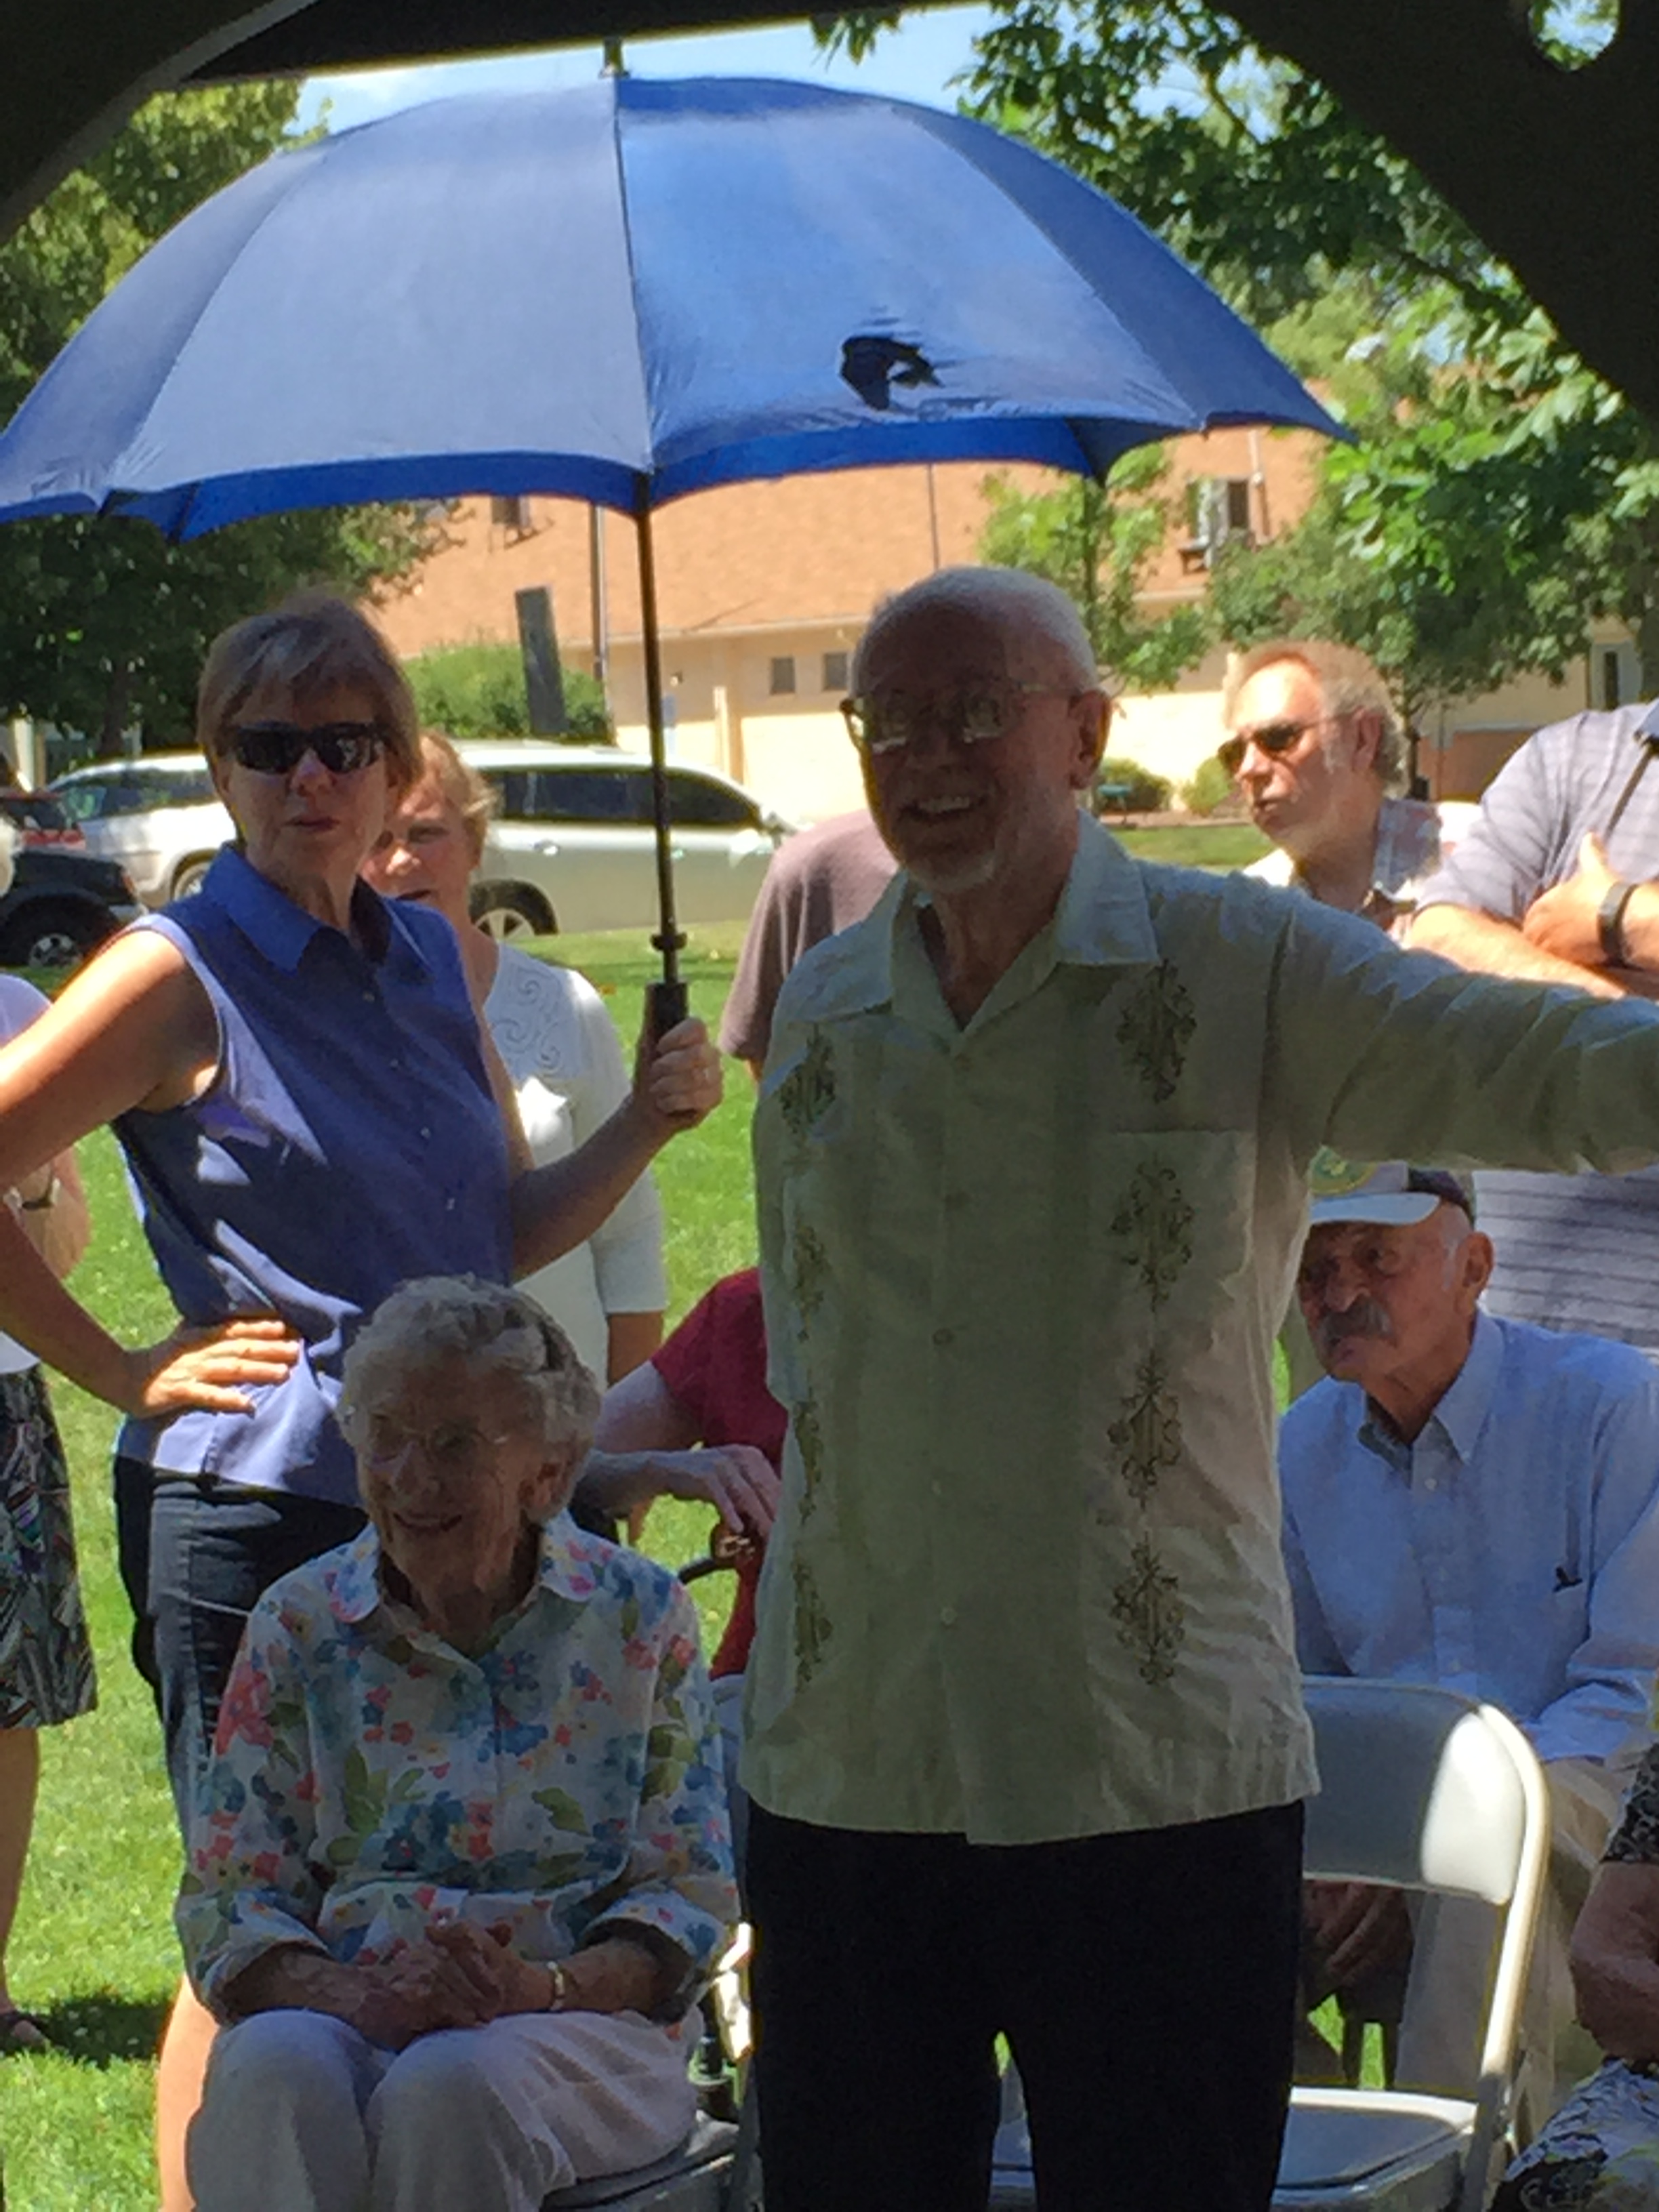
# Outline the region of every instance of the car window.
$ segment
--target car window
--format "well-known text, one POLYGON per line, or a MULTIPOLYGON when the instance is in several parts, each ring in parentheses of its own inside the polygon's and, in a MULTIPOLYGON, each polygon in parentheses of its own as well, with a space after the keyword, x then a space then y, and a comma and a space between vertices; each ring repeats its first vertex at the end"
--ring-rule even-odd
POLYGON ((54 794, 70 822, 81 823, 100 818, 105 810, 106 786, 98 780, 82 783, 68 783, 58 787, 54 794))
POLYGON ((500 772, 489 777, 501 793, 502 818, 532 822, 637 825, 651 821, 649 788, 642 774, 627 769, 553 769, 500 772))
POLYGON ((759 829, 763 826, 758 809, 741 794, 708 779, 682 770, 669 770, 670 817, 676 825, 687 827, 759 829))
POLYGON ((206 803, 217 797, 210 772, 205 767, 199 770, 168 773, 141 771, 134 780, 134 787, 139 793, 137 806, 146 810, 206 803))
POLYGON ((70 781, 57 787, 56 796, 73 821, 101 820, 125 814, 208 802, 216 797, 210 772, 205 769, 170 773, 135 766, 131 771, 106 777, 90 777, 83 782, 70 781))

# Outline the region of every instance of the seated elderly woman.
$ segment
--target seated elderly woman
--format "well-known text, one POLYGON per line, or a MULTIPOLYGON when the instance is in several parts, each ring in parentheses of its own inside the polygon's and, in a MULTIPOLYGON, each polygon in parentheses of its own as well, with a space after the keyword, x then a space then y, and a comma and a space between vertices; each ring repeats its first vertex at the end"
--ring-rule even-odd
POLYGON ((597 1389, 561 1333, 523 1293, 462 1278, 415 1281, 384 1302, 347 1357, 342 1413, 371 1527, 274 1584, 253 1612, 227 1694, 177 1917, 192 1981, 222 2022, 187 2155, 199 2212, 530 2212, 552 2188, 647 2163, 675 2147, 695 2117, 687 2073, 696 1995, 735 1917, 726 1814, 694 1610, 679 1584, 652 1562, 578 1532, 563 1510, 598 1408, 597 1389))
POLYGON ((1592 1890, 1574 1929, 1571 1960, 1579 2018, 1607 2055, 1605 2063, 1572 2094, 1510 2170, 1493 2200, 1492 2212, 1659 2212, 1659 1744, 1644 1753, 1592 1890))

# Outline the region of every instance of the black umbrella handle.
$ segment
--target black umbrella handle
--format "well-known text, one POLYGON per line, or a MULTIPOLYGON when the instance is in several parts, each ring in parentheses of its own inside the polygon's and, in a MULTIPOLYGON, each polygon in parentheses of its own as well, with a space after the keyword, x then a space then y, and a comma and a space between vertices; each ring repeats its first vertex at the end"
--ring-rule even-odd
POLYGON ((656 980, 648 986, 652 1035, 659 1039, 689 1018, 689 989, 684 981, 677 977, 674 981, 656 980))

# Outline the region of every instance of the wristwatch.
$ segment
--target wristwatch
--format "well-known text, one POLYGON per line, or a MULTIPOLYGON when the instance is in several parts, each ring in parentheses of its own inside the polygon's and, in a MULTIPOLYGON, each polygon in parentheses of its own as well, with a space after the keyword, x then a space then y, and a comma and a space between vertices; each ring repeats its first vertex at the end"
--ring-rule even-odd
POLYGON ((562 1966, 555 1961, 543 1961, 550 1976, 550 1993, 544 2011, 554 2012, 562 2009, 568 1996, 568 1978, 562 1966))
POLYGON ((1604 961, 1610 967, 1629 966, 1629 951, 1624 934, 1624 915, 1638 884, 1624 879, 1613 879, 1602 898, 1597 909, 1597 931, 1604 961))

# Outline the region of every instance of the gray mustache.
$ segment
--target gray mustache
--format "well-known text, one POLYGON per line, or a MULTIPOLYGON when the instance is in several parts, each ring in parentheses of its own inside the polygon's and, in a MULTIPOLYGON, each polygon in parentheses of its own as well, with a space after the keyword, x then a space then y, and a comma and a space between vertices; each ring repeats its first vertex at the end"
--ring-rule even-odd
POLYGON ((1310 1334, 1316 1350, 1324 1356, 1343 1340, 1358 1337, 1389 1338, 1393 1333, 1387 1312, 1376 1301, 1364 1298, 1341 1312, 1328 1312, 1322 1316, 1310 1334))

